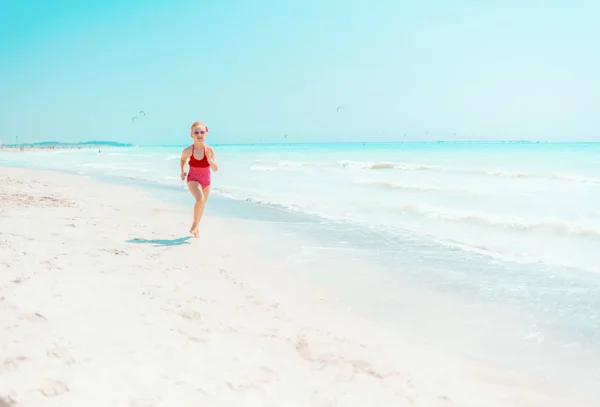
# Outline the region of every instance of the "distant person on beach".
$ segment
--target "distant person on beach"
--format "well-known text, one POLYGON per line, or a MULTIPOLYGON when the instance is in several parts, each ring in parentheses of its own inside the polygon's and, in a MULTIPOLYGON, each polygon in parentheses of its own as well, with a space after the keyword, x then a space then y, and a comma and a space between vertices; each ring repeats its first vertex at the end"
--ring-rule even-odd
POLYGON ((210 192, 211 176, 211 171, 218 171, 215 153, 213 148, 205 144, 205 139, 208 133, 208 127, 200 121, 196 121, 191 126, 190 135, 194 143, 183 150, 180 162, 181 174, 181 179, 185 180, 187 175, 187 184, 188 188, 195 199, 195 203, 193 213, 193 222, 189 232, 195 237, 199 237, 198 227, 210 192), (189 158, 189 172, 185 173, 185 165, 189 158))

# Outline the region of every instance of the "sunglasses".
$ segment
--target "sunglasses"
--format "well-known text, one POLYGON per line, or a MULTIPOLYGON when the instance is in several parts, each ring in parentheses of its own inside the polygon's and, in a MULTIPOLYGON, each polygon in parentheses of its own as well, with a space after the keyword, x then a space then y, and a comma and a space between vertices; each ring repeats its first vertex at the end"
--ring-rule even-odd
POLYGON ((203 135, 207 133, 204 131, 195 131, 194 134, 197 135, 201 134, 203 135))

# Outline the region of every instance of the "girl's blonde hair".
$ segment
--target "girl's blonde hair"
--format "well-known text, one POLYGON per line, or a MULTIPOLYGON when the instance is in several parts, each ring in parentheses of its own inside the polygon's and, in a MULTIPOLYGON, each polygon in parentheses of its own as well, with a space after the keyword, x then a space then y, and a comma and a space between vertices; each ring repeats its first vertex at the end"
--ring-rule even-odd
POLYGON ((201 126, 205 127, 206 131, 207 132, 208 132, 208 128, 203 122, 199 121, 196 121, 191 125, 190 130, 197 126, 201 126))

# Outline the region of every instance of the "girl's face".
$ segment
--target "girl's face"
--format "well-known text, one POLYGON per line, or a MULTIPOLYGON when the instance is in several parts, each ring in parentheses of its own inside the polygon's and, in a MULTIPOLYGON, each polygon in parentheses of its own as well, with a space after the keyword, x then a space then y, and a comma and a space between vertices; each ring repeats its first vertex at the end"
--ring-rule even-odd
POLYGON ((203 143, 207 134, 206 127, 201 125, 200 125, 193 127, 191 130, 191 137, 195 142, 197 141, 203 143))

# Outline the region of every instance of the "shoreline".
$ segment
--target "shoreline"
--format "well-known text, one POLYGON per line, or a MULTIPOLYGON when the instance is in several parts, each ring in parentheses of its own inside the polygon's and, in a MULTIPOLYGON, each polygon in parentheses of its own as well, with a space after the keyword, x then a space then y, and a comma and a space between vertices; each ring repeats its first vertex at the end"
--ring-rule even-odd
MULTIPOLYGON (((361 146, 365 145, 369 146, 374 145, 436 145, 441 144, 452 145, 471 144, 484 145, 488 144, 495 145, 508 144, 535 145, 540 144, 563 145, 600 145, 600 141, 583 140, 577 141, 524 140, 487 140, 483 141, 473 140, 438 140, 388 141, 366 141, 346 142, 333 141, 319 142, 296 142, 292 141, 286 142, 277 141, 248 143, 238 143, 234 142, 224 143, 215 143, 210 145, 222 147, 234 147, 267 146, 271 145, 276 146, 325 146, 352 145, 361 146)), ((182 148, 187 144, 140 144, 125 144, 121 145, 101 144, 63 144, 35 145, 23 143, 21 146, 13 144, 0 145, 0 153, 3 149, 6 151, 18 151, 22 145, 24 147, 45 149, 52 147, 63 149, 71 149, 79 146, 83 148, 113 147, 122 148, 167 148, 171 147, 178 148, 182 148)))
POLYGON ((130 148, 134 146, 128 146, 98 145, 89 144, 87 145, 46 145, 33 146, 29 145, 17 146, 12 145, 10 146, 0 146, 0 152, 14 152, 45 151, 68 150, 77 150, 102 149, 125 148, 130 148))
POLYGON ((260 242, 230 220, 204 217, 199 240, 187 235, 192 209, 151 199, 147 191, 58 172, 0 166, 0 283, 0 350, 0 400, 10 405, 83 405, 95 400, 95 405, 166 406, 205 402, 209 405, 252 405, 321 406, 325 405, 514 406, 586 405, 565 393, 517 373, 504 371, 415 344, 355 314, 329 290, 285 273, 285 262, 256 250, 260 242))

